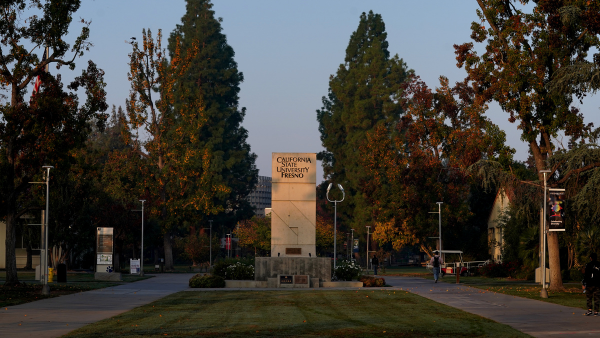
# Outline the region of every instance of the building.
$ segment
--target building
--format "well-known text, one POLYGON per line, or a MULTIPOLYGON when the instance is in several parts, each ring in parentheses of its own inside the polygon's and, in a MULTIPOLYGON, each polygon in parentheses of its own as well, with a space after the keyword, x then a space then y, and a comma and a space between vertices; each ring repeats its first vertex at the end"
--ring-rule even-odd
MULTIPOLYGON (((27 251, 23 236, 21 234, 17 233, 15 253, 16 255, 16 262, 17 268, 23 268, 26 266, 27 258, 27 251)), ((4 222, 0 222, 0 269, 6 269, 6 251, 5 247, 6 233, 6 225, 4 222)), ((32 268, 40 264, 40 252, 38 247, 34 247, 32 251, 32 268)))
POLYGON ((271 177, 263 176, 258 176, 258 181, 255 190, 248 195, 247 199, 250 203, 253 208, 256 215, 261 216, 265 216, 265 208, 271 208, 271 199, 272 181, 271 177))
POLYGON ((497 262, 502 261, 502 251, 504 243, 503 238, 503 229, 500 220, 503 214, 507 212, 510 206, 510 196, 504 192, 506 191, 500 189, 497 194, 488 220, 488 239, 489 253, 492 259, 497 262))

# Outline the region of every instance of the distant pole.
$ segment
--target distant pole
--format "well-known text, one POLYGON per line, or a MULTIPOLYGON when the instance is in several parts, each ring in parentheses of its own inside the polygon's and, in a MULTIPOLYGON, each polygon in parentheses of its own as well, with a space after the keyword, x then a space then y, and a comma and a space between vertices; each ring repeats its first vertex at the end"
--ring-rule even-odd
POLYGON ((48 283, 48 243, 49 221, 49 177, 50 169, 55 168, 52 166, 43 166, 42 168, 46 169, 46 179, 45 181, 47 190, 46 193, 46 207, 44 217, 44 235, 43 262, 40 271, 43 269, 43 278, 42 294, 47 295, 51 292, 48 283))
POLYGON ((212 267, 212 224, 213 220, 209 220, 210 227, 209 238, 209 251, 210 249, 209 258, 209 266, 212 267))
POLYGON ((351 230, 352 234, 351 239, 352 237, 351 246, 352 246, 351 251, 351 257, 355 256, 353 255, 354 251, 353 253, 354 237, 354 229, 352 228, 351 230))
MULTIPOLYGON (((438 205, 439 223, 439 247, 440 255, 442 255, 442 245, 441 226, 441 204, 443 204, 443 202, 436 202, 438 205)), ((442 259, 445 259, 445 255, 444 255, 442 259)))
POLYGON ((367 228, 367 249, 366 253, 367 265, 367 274, 369 270, 369 260, 370 262, 369 255, 369 240, 370 230, 370 226, 366 226, 367 228))
POLYGON ((144 204, 145 200, 140 200, 142 203, 142 211, 141 209, 142 215, 141 234, 141 246, 140 265, 140 276, 144 276, 144 270, 143 266, 144 260, 143 254, 144 250, 144 204))
POLYGON ((343 201, 345 197, 345 193, 343 188, 341 184, 337 184, 338 188, 342 191, 343 196, 341 200, 330 200, 328 195, 334 183, 330 183, 327 189, 326 196, 328 201, 334 203, 334 259, 333 257, 334 265, 334 271, 336 267, 337 255, 337 245, 336 241, 337 237, 337 203, 343 201))

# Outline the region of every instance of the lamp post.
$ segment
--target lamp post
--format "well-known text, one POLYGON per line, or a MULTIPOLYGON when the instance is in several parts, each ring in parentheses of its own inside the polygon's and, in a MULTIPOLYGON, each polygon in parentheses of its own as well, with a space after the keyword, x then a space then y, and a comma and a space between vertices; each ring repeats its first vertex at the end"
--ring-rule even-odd
POLYGON ((343 195, 341 200, 330 200, 329 197, 329 193, 334 183, 330 183, 327 189, 326 196, 328 201, 334 203, 334 271, 336 267, 337 256, 336 245, 337 234, 336 236, 337 224, 337 203, 343 201, 345 197, 345 193, 343 188, 341 184, 337 184, 338 188, 341 190, 343 195))
POLYGON ((55 168, 52 166, 43 166, 42 168, 46 170, 45 175, 45 182, 28 182, 34 184, 46 184, 46 207, 43 218, 42 222, 42 246, 40 260, 40 277, 42 284, 42 288, 41 293, 44 295, 48 295, 50 291, 48 284, 48 241, 49 199, 49 177, 50 169, 55 168))
POLYGON ((369 240, 370 230, 370 226, 366 226, 367 230, 367 248, 366 252, 367 268, 367 272, 368 274, 369 266, 369 240))
POLYGON ((144 204, 145 200, 140 200, 141 203, 142 201, 142 210, 141 208, 142 215, 141 234, 141 246, 140 265, 140 276, 144 276, 144 271, 143 264, 144 260, 143 256, 144 244, 144 204))
POLYGON ((442 245, 441 226, 441 204, 443 204, 443 202, 436 202, 437 205, 438 203, 438 212, 428 212, 436 214, 435 213, 439 214, 439 230, 438 237, 439 245, 440 257, 441 255, 443 260, 445 258, 442 253, 442 245))
POLYGON ((546 235, 547 231, 546 226, 546 216, 547 196, 547 187, 546 174, 552 173, 550 170, 539 170, 544 176, 544 191, 543 214, 542 228, 541 235, 542 233, 541 244, 542 251, 541 256, 542 256, 540 270, 541 275, 542 287, 540 295, 541 298, 548 298, 548 295, 546 285, 546 235))

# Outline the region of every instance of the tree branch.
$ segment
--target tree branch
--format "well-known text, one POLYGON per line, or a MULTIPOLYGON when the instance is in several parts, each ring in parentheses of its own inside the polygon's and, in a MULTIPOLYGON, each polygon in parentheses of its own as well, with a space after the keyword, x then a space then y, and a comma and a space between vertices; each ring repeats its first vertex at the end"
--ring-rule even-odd
POLYGON ((557 184, 560 184, 566 182, 569 178, 571 176, 574 174, 578 174, 585 171, 590 170, 597 167, 600 167, 600 162, 595 162, 579 169, 573 170, 572 170, 565 175, 562 179, 557 182, 557 184))

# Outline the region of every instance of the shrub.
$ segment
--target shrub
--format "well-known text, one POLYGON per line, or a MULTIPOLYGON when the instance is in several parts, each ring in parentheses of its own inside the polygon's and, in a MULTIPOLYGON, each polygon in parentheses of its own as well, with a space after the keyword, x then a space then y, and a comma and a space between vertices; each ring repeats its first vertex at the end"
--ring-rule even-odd
POLYGON ((479 268, 479 274, 484 277, 494 278, 499 277, 507 277, 516 278, 519 271, 519 263, 515 261, 516 262, 500 263, 496 263, 492 262, 483 266, 479 268))
POLYGON ((337 265, 334 271, 334 275, 339 280, 350 281, 360 276, 361 270, 359 266, 352 261, 342 260, 338 261, 337 265))
POLYGON ((225 273, 225 279, 232 280, 254 280, 254 266, 245 264, 241 262, 237 262, 237 263, 227 266, 225 273))
POLYGON ((231 271, 228 276, 227 271, 228 267, 240 263, 252 267, 252 277, 248 278, 241 278, 244 279, 254 279, 254 259, 245 259, 229 258, 225 258, 227 259, 220 260, 213 266, 212 273, 214 275, 222 277, 224 279, 231 279, 231 271))
POLYGON ((192 288, 225 288, 225 281, 221 276, 207 275, 203 276, 199 274, 194 275, 189 281, 189 286, 192 288))
POLYGON ((569 269, 570 279, 572 281, 578 282, 584 279, 584 275, 580 269, 576 268, 569 269))
POLYGON ((368 276, 363 276, 359 278, 359 281, 363 282, 363 286, 366 287, 383 287, 386 285, 385 280, 384 278, 379 278, 368 276))

